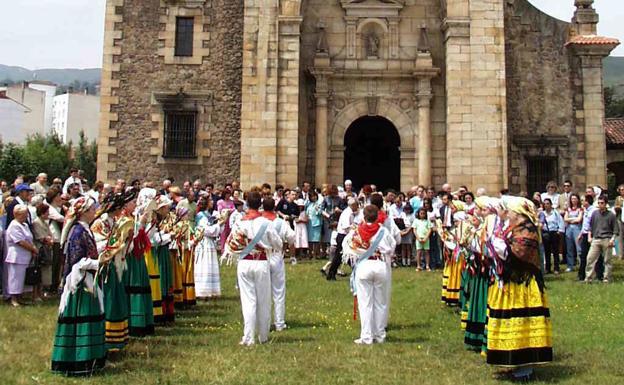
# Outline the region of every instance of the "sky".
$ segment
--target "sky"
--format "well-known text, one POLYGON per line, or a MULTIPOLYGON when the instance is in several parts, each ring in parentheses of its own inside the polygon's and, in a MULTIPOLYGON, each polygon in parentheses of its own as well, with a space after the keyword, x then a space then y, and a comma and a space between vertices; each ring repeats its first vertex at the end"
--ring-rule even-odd
MULTIPOLYGON (((105 8, 106 0, 0 0, 0 64, 22 66, 30 69, 51 68, 88 68, 101 67, 105 8)), ((617 56, 624 56, 624 8, 621 0, 596 0, 594 6, 600 15, 599 34, 620 39, 623 43, 613 54, 617 56)), ((566 21, 571 19, 574 9, 574 0, 529 0, 536 6, 551 15, 566 21)))

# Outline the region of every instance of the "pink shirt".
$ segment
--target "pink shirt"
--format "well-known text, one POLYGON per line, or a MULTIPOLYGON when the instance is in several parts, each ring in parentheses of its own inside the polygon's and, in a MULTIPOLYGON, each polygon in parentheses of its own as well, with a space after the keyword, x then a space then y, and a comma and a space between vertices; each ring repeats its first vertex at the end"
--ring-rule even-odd
POLYGON ((20 224, 17 220, 13 220, 7 229, 6 234, 7 257, 5 261, 8 263, 28 265, 30 262, 32 255, 30 251, 22 247, 18 243, 21 241, 26 241, 33 244, 33 236, 29 228, 27 223, 20 224))

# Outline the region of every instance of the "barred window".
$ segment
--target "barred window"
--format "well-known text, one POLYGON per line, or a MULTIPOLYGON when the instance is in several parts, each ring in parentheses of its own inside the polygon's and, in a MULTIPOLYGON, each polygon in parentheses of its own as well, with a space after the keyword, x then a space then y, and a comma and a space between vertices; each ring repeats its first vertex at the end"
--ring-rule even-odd
POLYGON ((188 57, 193 56, 193 41, 194 19, 193 17, 177 17, 176 20, 175 56, 181 56, 188 57))
POLYGON ((529 157, 527 160, 527 188, 530 194, 543 191, 548 182, 552 180, 558 180, 557 165, 557 158, 551 157, 529 157))
POLYGON ((165 111, 164 141, 163 142, 163 158, 196 158, 196 142, 197 112, 193 111, 165 111))

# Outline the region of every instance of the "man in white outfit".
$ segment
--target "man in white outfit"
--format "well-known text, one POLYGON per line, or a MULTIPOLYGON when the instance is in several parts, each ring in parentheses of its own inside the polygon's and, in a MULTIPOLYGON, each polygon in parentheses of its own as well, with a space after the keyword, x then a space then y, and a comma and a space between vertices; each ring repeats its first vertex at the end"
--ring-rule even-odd
POLYGON ((279 218, 275 212, 275 201, 271 198, 265 198, 262 203, 263 211, 262 216, 272 222, 272 229, 277 233, 280 238, 282 243, 282 247, 272 249, 269 257, 270 267, 271 287, 274 310, 274 323, 276 331, 281 331, 287 328, 285 321, 286 283, 283 244, 287 243, 293 246, 295 239, 295 232, 283 218, 279 218))
POLYGON ((389 272, 392 268, 384 261, 392 257, 397 243, 389 231, 377 221, 379 209, 375 206, 369 205, 364 210, 364 223, 360 224, 357 229, 349 233, 343 242, 343 248, 346 257, 356 260, 354 267, 355 281, 354 294, 357 295, 361 326, 360 338, 353 341, 358 344, 384 343, 386 336, 385 325, 389 303, 385 290, 387 282, 390 278, 389 272))
MULTIPOLYGON (((371 204, 378 208, 379 212, 377 221, 385 227, 389 234, 394 239, 396 244, 400 244, 401 240, 401 235, 400 230, 393 220, 382 211, 384 202, 383 197, 379 194, 373 194, 371 197, 371 204)), ((386 311, 384 315, 384 328, 387 328, 390 306, 390 301, 392 289, 392 258, 393 254, 388 258, 384 258, 388 268, 388 279, 385 281, 384 288, 385 297, 387 301, 386 311)))
POLYGON ((238 258, 237 273, 244 323, 244 333, 240 345, 250 346, 254 344, 257 331, 259 343, 265 343, 268 339, 271 316, 271 294, 270 271, 268 258, 274 250, 282 248, 282 241, 271 225, 271 221, 263 217, 259 211, 261 203, 261 195, 256 192, 249 192, 247 202, 249 209, 247 213, 232 230, 226 242, 225 252, 238 258))

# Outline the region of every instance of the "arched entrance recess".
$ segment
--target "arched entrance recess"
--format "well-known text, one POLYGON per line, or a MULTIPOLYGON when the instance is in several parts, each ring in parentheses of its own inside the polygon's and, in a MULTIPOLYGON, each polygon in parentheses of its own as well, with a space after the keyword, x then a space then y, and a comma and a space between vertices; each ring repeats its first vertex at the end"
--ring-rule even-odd
POLYGON ((344 179, 351 179, 356 190, 360 188, 365 184, 375 184, 379 190, 394 189, 399 190, 401 186, 400 182, 401 174, 401 159, 400 150, 401 140, 398 132, 392 122, 380 116, 364 116, 354 121, 346 131, 344 139, 345 150, 344 155, 344 179))

